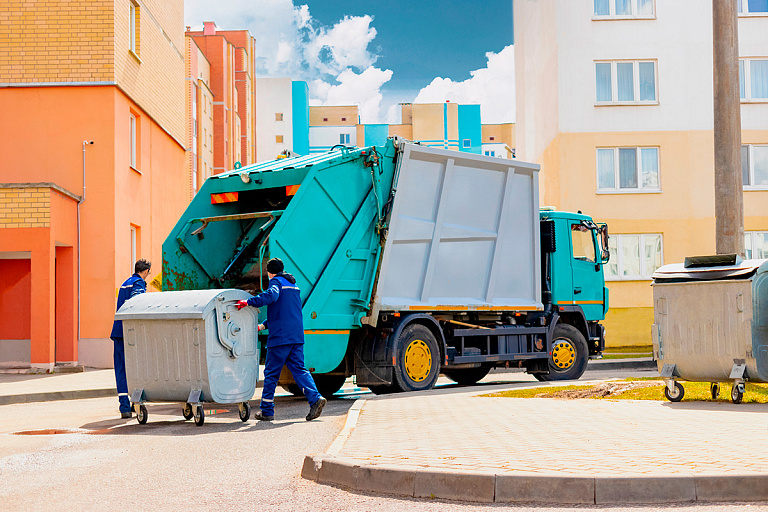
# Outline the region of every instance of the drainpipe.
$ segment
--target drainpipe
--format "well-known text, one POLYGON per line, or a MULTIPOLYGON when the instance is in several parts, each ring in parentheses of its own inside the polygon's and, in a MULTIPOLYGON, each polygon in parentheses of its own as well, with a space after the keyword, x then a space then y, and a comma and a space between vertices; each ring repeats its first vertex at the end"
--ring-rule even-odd
POLYGON ((77 243, 78 247, 77 256, 78 279, 77 288, 78 318, 78 333, 77 331, 78 344, 80 343, 81 335, 81 246, 80 205, 85 201, 86 195, 86 162, 85 158, 86 154, 86 146, 95 144, 92 140, 90 141, 83 141, 82 146, 83 153, 82 158, 83 177, 82 180, 82 195, 77 204, 77 243))

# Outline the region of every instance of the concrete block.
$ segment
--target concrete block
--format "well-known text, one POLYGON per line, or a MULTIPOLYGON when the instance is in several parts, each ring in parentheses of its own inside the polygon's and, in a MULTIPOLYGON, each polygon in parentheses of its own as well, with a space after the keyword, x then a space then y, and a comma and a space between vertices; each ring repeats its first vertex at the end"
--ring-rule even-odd
POLYGON ((768 501, 768 474, 758 475, 739 475, 717 476, 696 476, 696 498, 700 501, 768 501))
POLYGON ((318 457, 317 459, 309 455, 305 457, 302 468, 301 475, 303 478, 314 481, 317 481, 318 477, 319 469, 323 461, 318 457))
POLYGON ((410 497, 414 496, 414 484, 415 478, 414 471, 405 470, 395 466, 377 465, 362 465, 354 468, 353 475, 355 481, 354 488, 361 491, 376 493, 384 493, 410 497))
POLYGON ((595 500, 595 479, 591 477, 571 477, 528 475, 510 475, 496 475, 496 483, 495 502, 531 502, 561 504, 593 504, 595 500))
POLYGON ((414 497, 431 497, 445 499, 484 502, 494 502, 496 474, 472 472, 453 472, 432 470, 434 471, 419 471, 415 473, 414 490, 414 497))
POLYGON ((355 490, 355 479, 353 471, 358 464, 354 461, 347 459, 329 457, 323 459, 318 474, 317 482, 323 484, 328 484, 341 486, 355 490))
POLYGON ((595 504, 606 504, 655 503, 667 503, 696 501, 696 488, 694 476, 647 477, 641 476, 626 476, 624 477, 596 477, 595 482, 595 504))

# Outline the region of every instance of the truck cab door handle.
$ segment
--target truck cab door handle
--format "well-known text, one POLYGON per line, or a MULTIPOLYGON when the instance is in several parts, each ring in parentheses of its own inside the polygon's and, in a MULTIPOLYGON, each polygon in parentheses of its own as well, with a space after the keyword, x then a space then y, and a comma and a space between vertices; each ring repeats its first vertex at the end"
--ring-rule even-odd
POLYGON ((582 292, 582 288, 580 287, 575 287, 574 290, 574 294, 580 294, 582 292))

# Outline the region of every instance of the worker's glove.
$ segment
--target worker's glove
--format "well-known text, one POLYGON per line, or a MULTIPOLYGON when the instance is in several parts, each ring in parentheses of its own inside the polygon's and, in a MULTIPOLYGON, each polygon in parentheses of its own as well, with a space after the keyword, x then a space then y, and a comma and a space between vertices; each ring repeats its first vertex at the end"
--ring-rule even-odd
POLYGON ((240 310, 245 307, 248 306, 247 300, 239 300, 236 305, 237 309, 240 310))
POLYGON ((258 331, 261 331, 265 329, 266 327, 265 328, 264 324, 259 324, 258 327, 258 331))

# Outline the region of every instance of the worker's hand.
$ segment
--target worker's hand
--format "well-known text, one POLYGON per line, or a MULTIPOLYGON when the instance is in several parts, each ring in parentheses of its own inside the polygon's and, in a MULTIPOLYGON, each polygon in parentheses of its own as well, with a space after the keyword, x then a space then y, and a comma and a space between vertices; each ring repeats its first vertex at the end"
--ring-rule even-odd
POLYGON ((236 305, 237 309, 240 310, 245 307, 248 306, 247 300, 239 300, 236 305))
POLYGON ((264 324, 259 324, 258 327, 258 331, 261 331, 265 329, 266 328, 264 324))

